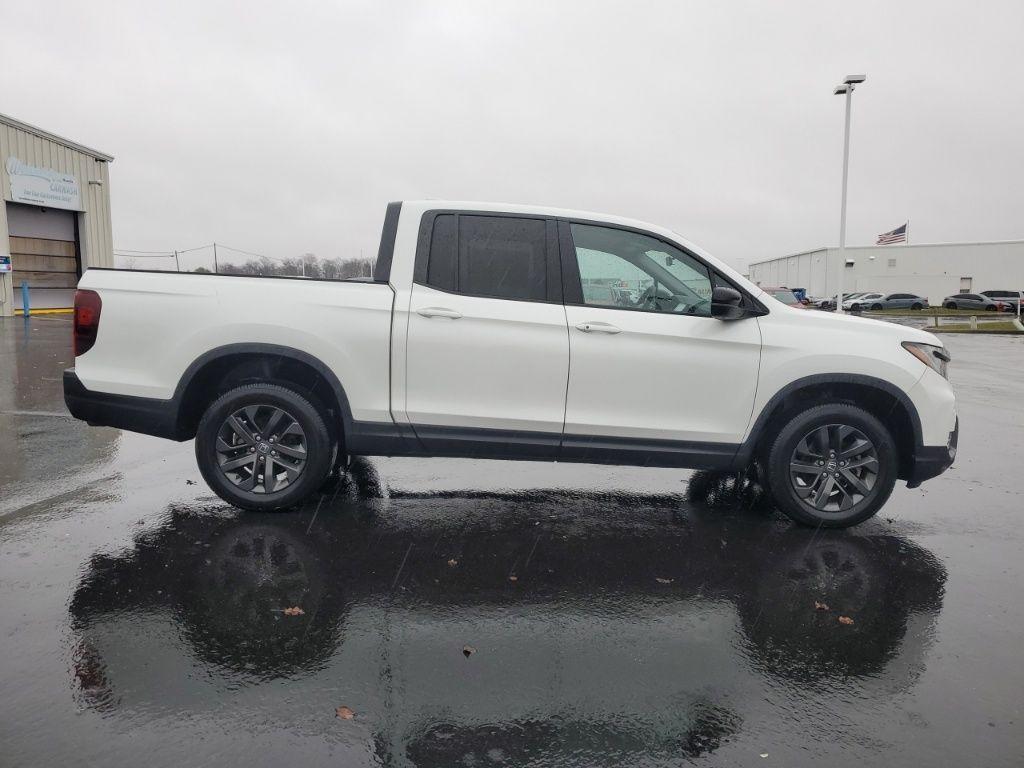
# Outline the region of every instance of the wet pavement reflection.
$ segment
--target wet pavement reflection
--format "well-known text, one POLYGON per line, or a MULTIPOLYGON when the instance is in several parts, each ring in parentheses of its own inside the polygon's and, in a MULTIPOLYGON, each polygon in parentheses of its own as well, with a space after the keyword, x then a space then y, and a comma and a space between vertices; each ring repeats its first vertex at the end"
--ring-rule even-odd
POLYGON ((343 703, 357 712, 379 760, 399 755, 421 766, 483 763, 592 765, 708 754, 737 736, 764 696, 791 698, 802 706, 837 695, 868 698, 911 686, 926 654, 942 599, 945 570, 928 551, 898 536, 796 531, 755 510, 723 516, 713 509, 732 500, 731 479, 700 475, 690 486, 701 499, 539 490, 528 494, 464 493, 398 494, 385 501, 370 499, 379 486, 369 463, 359 463, 310 520, 309 515, 242 515, 188 506, 172 509, 162 525, 139 535, 125 552, 93 556, 70 602, 75 693, 86 706, 130 720, 197 714, 224 706, 226 696, 254 703, 262 686, 286 681, 290 707, 273 710, 277 728, 339 730, 322 716, 343 703))
POLYGON ((0 765, 98 764, 115 766, 246 765, 588 766, 649 765, 1015 765, 1023 753, 1021 647, 1024 621, 1017 588, 1023 578, 1018 482, 1004 466, 1024 443, 1024 386, 1003 346, 995 377, 965 350, 954 350, 965 422, 956 470, 914 492, 899 487, 879 518, 845 532, 795 527, 769 506, 759 488, 735 476, 657 470, 475 461, 357 460, 312 503, 285 514, 240 513, 209 494, 193 464, 192 446, 86 427, 59 416, 59 387, 21 373, 59 361, 67 327, 40 321, 18 341, 28 352, 0 402, 0 430, 34 432, 18 439, 18 462, 0 473, 0 680, 0 765), (342 705, 355 712, 351 720, 335 715, 342 705))

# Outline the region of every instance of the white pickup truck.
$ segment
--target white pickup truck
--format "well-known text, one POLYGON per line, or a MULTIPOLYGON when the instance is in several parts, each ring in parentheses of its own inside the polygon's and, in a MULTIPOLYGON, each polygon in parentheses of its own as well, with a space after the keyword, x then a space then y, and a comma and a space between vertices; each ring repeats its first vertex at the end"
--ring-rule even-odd
POLYGON ((444 456, 755 471, 781 510, 800 523, 842 527, 867 519, 885 503, 898 477, 913 487, 947 469, 955 457, 958 427, 955 397, 945 375, 949 356, 935 335, 903 326, 788 307, 670 230, 624 218, 533 206, 421 201, 389 204, 373 278, 345 281, 89 269, 81 280, 75 306, 75 367, 64 373, 65 400, 78 419, 181 441, 194 438, 198 465, 211 488, 231 505, 254 510, 279 510, 304 502, 349 455, 444 456))

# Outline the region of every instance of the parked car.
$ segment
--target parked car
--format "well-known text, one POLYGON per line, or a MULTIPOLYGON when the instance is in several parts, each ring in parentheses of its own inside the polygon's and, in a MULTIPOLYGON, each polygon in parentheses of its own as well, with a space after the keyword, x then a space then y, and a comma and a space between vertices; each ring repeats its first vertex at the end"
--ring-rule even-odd
POLYGON ((445 456, 752 471, 759 475, 778 507, 799 523, 840 528, 869 518, 884 504, 898 478, 914 487, 948 468, 955 458, 958 430, 955 396, 945 374, 949 355, 938 338, 920 329, 795 310, 668 229, 618 217, 530 206, 425 201, 389 204, 373 279, 337 280, 89 269, 78 284, 74 318, 75 367, 64 373, 65 400, 73 416, 88 422, 184 441, 194 438, 197 461, 205 480, 222 499, 244 509, 270 511, 294 507, 310 499, 350 455, 445 456), (626 307, 607 294, 588 299, 582 285, 627 278, 648 286, 626 307))
POLYGON ((796 308, 802 309, 807 307, 807 303, 803 301, 795 294, 793 290, 785 287, 773 288, 770 287, 761 289, 777 300, 787 305, 796 308))
MULTIPOLYGON (((816 300, 816 306, 820 309, 831 311, 835 311, 836 301, 835 295, 830 297, 816 300)), ((845 304, 847 300, 861 296, 864 292, 856 292, 849 294, 844 294, 843 299, 845 304)))
POLYGON ((878 294, 866 294, 853 301, 851 307, 854 311, 865 310, 904 309, 921 310, 928 306, 927 298, 914 294, 906 293, 893 293, 877 298, 878 294))
POLYGON ((982 294, 964 293, 954 295, 943 298, 943 305, 946 309, 957 310, 955 309, 972 310, 995 311, 1006 308, 1007 304, 1001 300, 996 300, 982 294))
POLYGON ((1003 310, 1017 313, 1024 292, 1009 290, 991 290, 980 292, 980 295, 1004 304, 1003 310))
POLYGON ((843 309, 849 311, 858 311, 863 308, 867 308, 866 303, 880 300, 884 298, 884 294, 879 293, 865 292, 853 298, 844 296, 843 305, 843 309))

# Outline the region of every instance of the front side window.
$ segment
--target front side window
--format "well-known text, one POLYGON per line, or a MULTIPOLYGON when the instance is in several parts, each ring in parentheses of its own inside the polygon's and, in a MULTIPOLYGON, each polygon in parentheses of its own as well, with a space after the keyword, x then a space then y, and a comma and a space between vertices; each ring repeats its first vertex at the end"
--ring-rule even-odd
POLYGON ((571 231, 582 288, 584 305, 710 317, 712 281, 708 268, 685 252, 650 236, 611 228, 572 223, 571 231))
POLYGON ((442 214, 434 219, 426 271, 426 285, 443 290, 476 296, 536 301, 545 301, 547 297, 546 225, 545 220, 495 216, 442 214))

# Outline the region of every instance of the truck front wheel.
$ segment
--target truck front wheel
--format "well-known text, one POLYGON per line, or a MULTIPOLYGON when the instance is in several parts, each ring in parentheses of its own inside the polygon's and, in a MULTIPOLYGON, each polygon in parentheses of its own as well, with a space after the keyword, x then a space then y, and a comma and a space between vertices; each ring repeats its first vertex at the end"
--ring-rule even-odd
POLYGON ((199 469, 210 488, 225 501, 240 508, 256 511, 277 511, 301 504, 321 487, 330 470, 334 456, 334 445, 324 419, 318 408, 303 396, 282 386, 267 384, 250 384, 235 388, 219 397, 204 413, 197 430, 195 448, 199 469))
POLYGON ((896 444, 886 427, 870 413, 854 405, 838 403, 815 406, 796 414, 781 428, 768 453, 767 471, 771 494, 778 507, 794 521, 808 525, 837 528, 855 525, 873 516, 886 502, 894 486, 898 469, 896 444))

